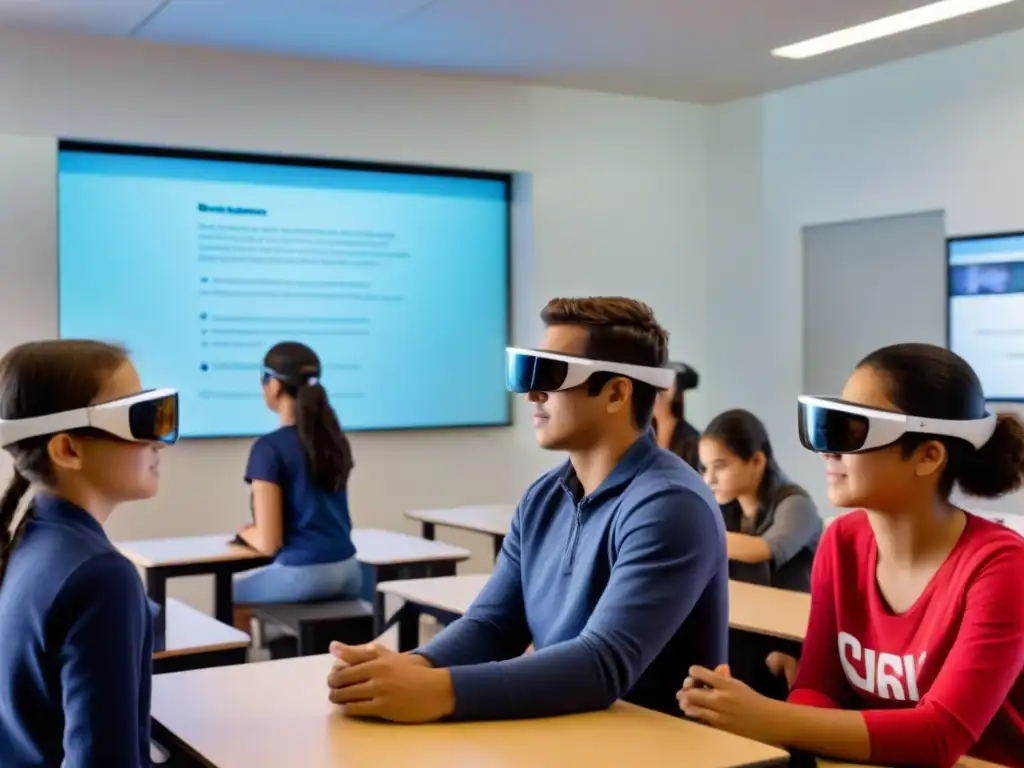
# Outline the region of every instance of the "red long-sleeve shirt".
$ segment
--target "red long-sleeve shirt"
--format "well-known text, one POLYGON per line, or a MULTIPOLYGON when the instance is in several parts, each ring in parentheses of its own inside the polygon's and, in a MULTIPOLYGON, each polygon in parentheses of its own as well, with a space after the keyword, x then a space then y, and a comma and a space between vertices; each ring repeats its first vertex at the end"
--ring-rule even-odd
POLYGON ((959 541, 918 599, 906 612, 896 615, 885 604, 876 582, 877 544, 865 512, 844 515, 829 526, 821 542, 813 569, 811 611, 798 676, 789 700, 796 704, 862 710, 869 734, 872 762, 888 765, 952 766, 965 754, 1015 768, 1024 768, 1024 539, 1004 526, 970 515, 959 541))

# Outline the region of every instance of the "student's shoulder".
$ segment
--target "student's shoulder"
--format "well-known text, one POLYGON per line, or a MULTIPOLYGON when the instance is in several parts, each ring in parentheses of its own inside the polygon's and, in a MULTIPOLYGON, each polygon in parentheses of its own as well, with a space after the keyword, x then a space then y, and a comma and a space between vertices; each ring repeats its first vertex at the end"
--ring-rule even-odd
POLYGON ((696 529, 724 529, 720 508, 710 490, 697 473, 677 456, 664 452, 666 456, 660 456, 639 472, 620 497, 616 517, 621 527, 627 528, 639 525, 656 525, 663 528, 692 533, 696 529))
POLYGON ((143 588, 138 572, 133 564, 116 550, 94 553, 80 561, 68 574, 64 581, 64 589, 78 589, 107 588, 114 592, 135 592, 143 588))
POLYGON ((145 592, 139 575, 133 564, 117 551, 109 551, 93 554, 82 559, 65 574, 54 600, 54 610, 64 615, 84 613, 88 606, 99 604, 104 611, 113 608, 122 614, 144 610, 146 606, 145 592))
POLYGON ((262 435, 253 442, 252 447, 253 452, 269 449, 276 451, 280 451, 285 449, 293 444, 298 443, 298 436, 295 427, 281 427, 269 433, 262 435))
POLYGON ((994 568, 1007 573, 1014 580, 1024 580, 1024 537, 1006 525, 968 513, 966 527, 957 545, 961 556, 962 568, 969 577, 994 568))

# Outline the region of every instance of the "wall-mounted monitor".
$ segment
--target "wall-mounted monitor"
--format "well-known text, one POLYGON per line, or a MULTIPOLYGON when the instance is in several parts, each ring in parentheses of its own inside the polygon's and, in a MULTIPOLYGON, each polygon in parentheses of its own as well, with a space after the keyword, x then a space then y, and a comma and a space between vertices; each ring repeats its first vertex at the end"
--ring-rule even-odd
POLYGON ((510 401, 504 385, 504 351, 509 335, 510 271, 510 175, 504 174, 255 155, 61 141, 59 149, 59 336, 113 340, 128 346, 146 386, 176 387, 181 393, 181 433, 187 437, 256 436, 274 428, 277 419, 263 404, 260 379, 262 355, 275 343, 289 339, 310 345, 323 360, 322 380, 346 430, 392 430, 505 425, 510 423, 510 401))
POLYGON ((1024 232, 950 238, 947 242, 948 305, 947 336, 950 349, 966 359, 978 374, 987 398, 992 401, 1024 402, 1024 232))

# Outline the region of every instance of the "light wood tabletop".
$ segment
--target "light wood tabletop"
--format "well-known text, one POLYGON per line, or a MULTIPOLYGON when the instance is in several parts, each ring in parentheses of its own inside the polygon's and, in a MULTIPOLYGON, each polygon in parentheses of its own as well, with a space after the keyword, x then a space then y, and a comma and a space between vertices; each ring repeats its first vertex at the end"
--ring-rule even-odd
MULTIPOLYGON (((806 594, 730 581, 730 626, 733 628, 801 642, 806 631, 810 600, 806 594)), ((378 585, 378 590, 421 605, 459 614, 464 613, 487 581, 489 573, 446 577, 389 581, 378 585)))
POLYGON ((729 581, 730 601, 730 626, 734 629, 800 642, 805 638, 810 610, 810 595, 803 593, 735 581, 729 581))
POLYGON ((489 505, 466 506, 444 509, 413 510, 406 513, 408 518, 424 523, 483 533, 495 536, 504 536, 508 534, 515 507, 514 503, 489 505))
POLYGON ((361 563, 375 566, 398 565, 409 563, 422 563, 434 561, 464 561, 470 558, 470 552, 464 548, 388 530, 370 529, 353 529, 352 539, 357 551, 357 557, 361 563))
POLYGON ((377 590, 423 606, 435 608, 451 613, 464 614, 489 579, 490 574, 469 574, 455 576, 389 581, 378 584, 377 590))
POLYGON ((233 535, 224 533, 204 536, 114 542, 122 554, 138 567, 144 569, 205 563, 218 563, 230 561, 255 560, 266 560, 266 556, 247 547, 232 543, 233 535))
POLYGON ((154 653, 154 659, 162 659, 187 654, 210 653, 226 650, 248 648, 251 642, 249 635, 177 600, 169 598, 163 610, 166 612, 164 640, 160 649, 154 653))
POLYGON ((722 768, 784 764, 788 757, 783 751, 687 721, 621 703, 604 712, 540 720, 410 726, 346 719, 327 699, 326 677, 333 663, 329 655, 160 675, 153 680, 152 717, 171 734, 171 749, 185 745, 208 765, 218 768, 272 768, 292 764, 308 768, 376 768, 380 766, 415 765, 419 768, 598 768, 643 765, 647 768, 722 768))
MULTIPOLYGON (((249 548, 233 543, 231 534, 215 534, 204 536, 115 542, 121 553, 137 566, 143 569, 205 563, 211 564, 230 561, 265 560, 266 556, 249 548)), ((352 536, 359 561, 371 565, 385 565, 438 560, 466 560, 471 556, 467 549, 392 531, 372 529, 353 529, 352 536)))

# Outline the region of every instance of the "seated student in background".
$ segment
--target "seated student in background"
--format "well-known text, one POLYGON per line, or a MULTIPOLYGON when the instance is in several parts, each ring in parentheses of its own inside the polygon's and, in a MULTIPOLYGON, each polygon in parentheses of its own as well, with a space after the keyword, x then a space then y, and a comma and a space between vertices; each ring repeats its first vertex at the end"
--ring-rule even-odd
POLYGON ((825 532, 814 567, 811 615, 797 678, 788 704, 765 699, 728 675, 727 669, 694 668, 679 697, 683 711, 708 723, 753 738, 840 759, 887 765, 953 766, 964 754, 1014 768, 1024 768, 1024 539, 1011 530, 963 511, 948 500, 955 485, 970 496, 993 498, 1020 488, 1024 479, 1024 426, 1016 415, 989 416, 980 382, 968 363, 948 350, 925 344, 901 344, 880 349, 864 359, 847 382, 841 399, 800 397, 800 433, 804 446, 825 456, 830 500, 837 506, 861 509, 836 519, 825 532))
MULTIPOLYGON (((699 441, 699 453, 705 479, 720 504, 726 530, 730 579, 783 589, 809 592, 812 566, 823 526, 815 505, 805 490, 788 479, 776 462, 766 429, 760 420, 749 411, 736 409, 721 413, 711 421, 699 441)), ((791 658, 799 657, 799 645, 758 634, 733 630, 730 634, 730 665, 733 675, 763 694, 785 699, 788 689, 782 670, 791 658)))
POLYGON ((654 409, 653 425, 658 445, 678 455, 692 467, 699 472, 698 442, 701 433, 685 419, 684 408, 684 393, 689 390, 696 389, 699 382, 699 376, 694 369, 681 362, 670 362, 667 367, 671 368, 676 374, 671 388, 658 393, 654 409))
POLYGON ((699 456, 705 479, 720 505, 725 524, 730 578, 777 588, 809 592, 813 559, 824 527, 815 505, 805 490, 788 479, 776 462, 766 429, 760 420, 748 411, 736 408, 714 417, 699 439, 699 456))
POLYGON ((244 478, 250 485, 254 522, 240 529, 238 536, 258 551, 275 557, 270 565, 236 576, 234 584, 235 624, 247 629, 251 604, 314 601, 358 595, 361 587, 361 569, 355 555, 346 487, 354 464, 350 446, 320 380, 322 364, 313 350, 298 342, 281 342, 265 355, 261 379, 265 403, 279 416, 280 428, 258 439, 252 446, 244 478))
POLYGON ((135 768, 150 765, 150 703, 153 626, 146 594, 136 569, 109 541, 102 526, 120 503, 153 497, 158 487, 160 449, 177 438, 177 397, 173 390, 142 390, 138 375, 123 349, 99 342, 62 340, 24 344, 11 349, 0 361, 0 443, 14 462, 14 475, 0 501, 0 763, 5 768, 44 766, 135 768), (18 506, 32 485, 36 491, 13 532, 18 506))
POLYGON ((567 451, 569 459, 537 480, 521 499, 492 576, 466 613, 423 648, 403 656, 374 645, 331 648, 340 661, 329 677, 330 696, 347 714, 373 716, 396 721, 425 722, 450 716, 462 720, 504 719, 547 716, 604 709, 620 698, 654 709, 677 712, 674 695, 691 664, 722 664, 727 652, 728 590, 723 528, 717 506, 703 481, 676 456, 658 448, 648 429, 657 390, 671 386, 672 374, 664 369, 668 336, 645 304, 624 298, 552 299, 541 314, 547 328, 541 350, 509 350, 507 379, 510 390, 526 394, 533 406, 536 437, 542 448, 567 451), (532 639, 536 651, 523 656, 532 639))

